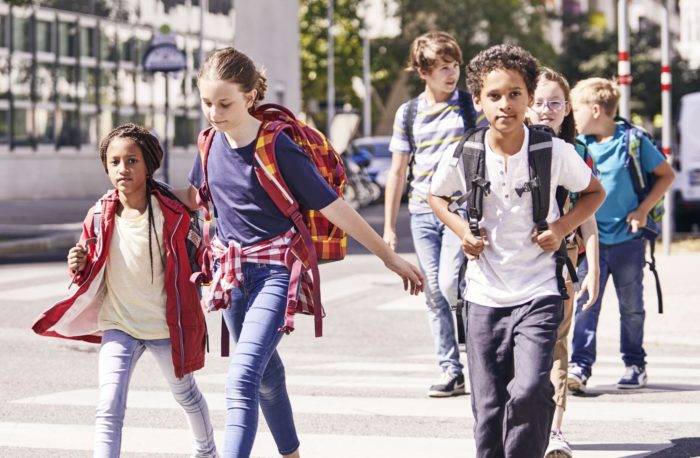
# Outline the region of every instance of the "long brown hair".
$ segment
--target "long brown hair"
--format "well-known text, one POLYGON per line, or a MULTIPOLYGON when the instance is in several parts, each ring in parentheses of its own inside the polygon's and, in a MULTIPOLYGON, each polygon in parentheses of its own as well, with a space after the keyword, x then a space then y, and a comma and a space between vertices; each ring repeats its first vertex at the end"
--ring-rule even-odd
MULTIPOLYGON (((538 75, 537 82, 544 80, 554 82, 560 87, 564 94, 565 103, 571 104, 570 95, 570 86, 565 77, 561 74, 548 67, 540 67, 538 75)), ((573 115, 573 110, 570 109, 569 113, 565 116, 559 130, 558 137, 571 144, 575 144, 576 140, 576 127, 573 115)))
POLYGON ((148 214, 149 228, 149 233, 148 237, 149 245, 149 256, 151 268, 151 283, 153 281, 152 233, 155 235, 158 246, 158 250, 161 260, 161 265, 165 264, 160 248, 160 243, 155 226, 153 210, 151 200, 151 196, 154 187, 153 176, 156 170, 160 167, 164 154, 159 141, 152 133, 145 128, 136 124, 128 123, 111 130, 101 142, 99 148, 99 154, 106 173, 108 171, 107 160, 107 150, 112 140, 116 138, 127 138, 134 142, 141 150, 147 171, 146 190, 146 198, 148 214))

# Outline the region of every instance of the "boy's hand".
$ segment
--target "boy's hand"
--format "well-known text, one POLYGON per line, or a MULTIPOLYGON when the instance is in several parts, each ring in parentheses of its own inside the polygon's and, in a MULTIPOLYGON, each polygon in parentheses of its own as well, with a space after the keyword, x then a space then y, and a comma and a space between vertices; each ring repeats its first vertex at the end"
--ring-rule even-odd
POLYGON ((462 248, 468 260, 474 260, 479 259, 479 255, 483 252, 485 246, 489 246, 489 242, 487 234, 484 228, 480 228, 481 237, 477 237, 472 234, 471 230, 467 227, 462 238, 462 248))
POLYGON ((87 251, 81 244, 76 244, 76 246, 72 247, 69 251, 67 258, 68 262, 68 266, 71 270, 75 272, 79 272, 83 270, 87 262, 87 251))
POLYGON ((589 271, 581 283, 580 289, 575 296, 575 303, 577 303, 579 299, 583 294, 588 293, 588 299, 582 306, 582 311, 586 311, 594 304, 598 297, 599 291, 599 272, 589 271))
POLYGON ((397 236, 395 231, 394 230, 390 230, 384 229, 383 239, 388 246, 394 251, 396 251, 397 241, 397 236))
POLYGON ((627 215, 626 220, 630 226, 630 230, 632 233, 636 233, 642 228, 646 227, 648 214, 639 208, 638 208, 633 211, 627 215))
POLYGON ((556 251, 560 248, 562 241, 566 235, 556 221, 548 224, 548 229, 538 234, 537 229, 533 228, 531 236, 531 240, 535 243, 539 245, 542 250, 552 252, 556 251))

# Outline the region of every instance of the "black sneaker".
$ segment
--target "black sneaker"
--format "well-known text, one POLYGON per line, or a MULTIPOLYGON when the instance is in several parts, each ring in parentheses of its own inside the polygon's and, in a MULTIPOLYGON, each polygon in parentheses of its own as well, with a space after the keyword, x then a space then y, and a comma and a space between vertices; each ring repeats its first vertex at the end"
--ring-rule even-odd
POLYGON ((433 385, 429 388, 428 395, 430 397, 448 397, 456 395, 465 394, 465 381, 463 373, 455 374, 444 372, 441 377, 439 382, 433 385))

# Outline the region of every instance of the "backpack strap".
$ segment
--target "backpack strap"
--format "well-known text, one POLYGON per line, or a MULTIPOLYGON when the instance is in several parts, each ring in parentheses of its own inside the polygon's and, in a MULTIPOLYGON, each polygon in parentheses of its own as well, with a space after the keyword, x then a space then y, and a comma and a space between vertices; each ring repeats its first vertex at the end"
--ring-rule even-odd
MULTIPOLYGON (((216 217, 216 208, 213 201, 208 184, 207 161, 212 142, 215 136, 215 131, 212 126, 200 132, 197 142, 202 168, 204 180, 197 193, 196 198, 197 205, 203 209, 204 221, 202 231, 204 246, 202 261, 202 272, 198 276, 202 275, 207 279, 212 279, 211 264, 211 241, 210 234, 212 218, 209 208, 210 203, 214 210, 214 214, 216 217)), ((190 280, 194 282, 194 274, 190 280)))
POLYGON ((416 97, 409 101, 406 107, 404 115, 404 131, 406 135, 409 146, 409 154, 408 167, 407 180, 410 184, 414 178, 413 169, 415 162, 415 155, 417 149, 413 132, 413 127, 417 113, 418 97, 416 97))
POLYGON ((473 104, 472 98, 470 93, 464 90, 458 89, 458 101, 460 113, 463 120, 465 132, 477 126, 477 114, 473 104))
MULTIPOLYGON (((291 138, 295 138, 294 124, 278 121, 272 121, 261 124, 254 156, 254 170, 261 185, 280 211, 291 220, 306 248, 309 258, 298 262, 306 262, 311 273, 314 286, 312 291, 314 306, 315 336, 319 338, 322 334, 322 327, 323 309, 321 304, 320 287, 320 274, 318 266, 318 256, 310 232, 303 219, 299 204, 286 184, 277 163, 275 149, 276 140, 280 133, 286 130, 291 138)), ((301 280, 302 270, 291 268, 290 285, 298 284, 301 280)), ((287 314, 285 327, 293 330, 293 314, 287 314)))
MULTIPOLYGON (((546 219, 549 212, 550 204, 552 151, 552 136, 550 132, 536 127, 530 129, 529 136, 528 155, 529 173, 530 181, 515 191, 520 194, 526 190, 531 191, 533 206, 533 220, 538 234, 548 230, 548 224, 546 219)), ((564 267, 566 267, 573 282, 578 284, 578 278, 573 264, 568 256, 566 248, 566 241, 562 240, 560 247, 555 253, 556 275, 559 292, 563 299, 569 298, 563 273, 564 267)), ((567 195, 562 192, 563 199, 560 208, 561 212, 567 195)))
POLYGON ((467 219, 470 230, 474 236, 480 238, 481 234, 478 225, 483 213, 483 196, 490 194, 490 183, 485 177, 485 135, 488 128, 475 128, 466 132, 457 145, 450 161, 450 166, 457 166, 462 160, 465 182, 465 191, 459 198, 448 205, 448 209, 453 212, 466 205, 467 219))

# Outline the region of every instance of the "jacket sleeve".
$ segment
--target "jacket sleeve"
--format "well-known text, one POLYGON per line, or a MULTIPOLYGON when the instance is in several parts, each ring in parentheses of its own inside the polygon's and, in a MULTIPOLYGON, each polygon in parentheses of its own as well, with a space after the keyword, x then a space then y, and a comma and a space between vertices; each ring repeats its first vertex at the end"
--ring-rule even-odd
MULTIPOLYGON (((85 267, 82 271, 78 272, 69 269, 69 274, 73 279, 74 283, 79 284, 83 281, 96 257, 97 243, 87 245, 87 259, 85 267)), ((93 228, 94 212, 95 209, 93 205, 88 212, 83 222, 81 235, 78 243, 82 246, 86 246, 85 241, 94 237, 95 237, 95 228, 93 228)))

